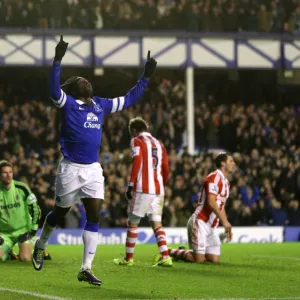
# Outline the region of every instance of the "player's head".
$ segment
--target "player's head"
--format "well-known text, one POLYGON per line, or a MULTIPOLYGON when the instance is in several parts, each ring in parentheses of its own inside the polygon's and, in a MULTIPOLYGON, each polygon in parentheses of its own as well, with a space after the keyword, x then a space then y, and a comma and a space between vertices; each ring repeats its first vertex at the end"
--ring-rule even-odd
POLYGON ((236 166, 233 158, 231 154, 226 152, 222 152, 218 154, 218 155, 215 159, 215 164, 217 168, 226 173, 231 173, 234 171, 235 167, 236 166))
POLYGON ((12 164, 9 162, 5 160, 1 160, 3 161, 0 161, 0 178, 1 184, 6 185, 4 186, 8 186, 12 183, 13 177, 13 171, 12 164))
POLYGON ((129 122, 129 133, 134 137, 138 136, 139 134, 148 130, 149 126, 147 122, 140 117, 138 117, 131 119, 129 122))
POLYGON ((76 76, 72 76, 74 77, 70 77, 66 82, 64 82, 61 86, 65 93, 70 95, 74 97, 75 99, 86 98, 92 98, 93 96, 93 89, 91 83, 86 79, 82 77, 76 76))

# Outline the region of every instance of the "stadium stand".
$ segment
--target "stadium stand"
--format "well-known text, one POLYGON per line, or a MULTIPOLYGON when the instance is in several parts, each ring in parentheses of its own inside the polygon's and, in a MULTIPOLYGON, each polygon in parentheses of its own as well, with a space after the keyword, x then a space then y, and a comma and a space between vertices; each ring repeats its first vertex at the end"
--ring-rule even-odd
POLYGON ((171 30, 195 32, 240 32, 244 31, 253 32, 299 32, 300 1, 252 0, 196 0, 192 1, 186 0, 108 0, 42 0, 29 1, 19 0, 0 0, 0 27, 57 29, 62 28, 98 29, 139 30, 171 30))

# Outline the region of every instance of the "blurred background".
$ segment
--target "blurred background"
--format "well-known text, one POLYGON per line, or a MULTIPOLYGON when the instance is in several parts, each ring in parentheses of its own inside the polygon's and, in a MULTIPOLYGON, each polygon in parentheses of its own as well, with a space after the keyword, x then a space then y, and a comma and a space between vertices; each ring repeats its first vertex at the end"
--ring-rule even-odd
MULTIPOLYGON (((159 66, 152 78, 146 93, 134 108, 105 117, 100 159, 106 179, 105 198, 100 214, 100 227, 125 227, 127 218, 125 192, 131 163, 130 140, 127 128, 129 119, 139 115, 150 123, 150 132, 164 143, 169 153, 170 179, 166 189, 163 224, 167 227, 185 227, 188 219, 194 211, 205 176, 214 169, 213 159, 218 152, 225 150, 233 153, 238 168, 231 178, 231 193, 227 205, 228 218, 233 226, 300 226, 300 75, 297 69, 300 56, 300 42, 298 34, 300 30, 300 1, 296 0, 133 0, 0 0, 0 150, 1 158, 13 162, 15 178, 28 184, 37 197, 42 211, 42 221, 54 205, 54 184, 56 167, 61 157, 58 141, 59 129, 59 112, 49 99, 48 77, 57 37, 62 33, 71 46, 70 53, 62 63, 62 81, 75 74, 88 78, 94 86, 95 95, 112 98, 123 95, 135 84, 143 70, 143 63, 148 45, 159 66)), ((82 228, 85 223, 85 213, 81 204, 73 206, 64 224, 64 228, 82 228)), ((141 225, 148 225, 146 218, 141 225)))

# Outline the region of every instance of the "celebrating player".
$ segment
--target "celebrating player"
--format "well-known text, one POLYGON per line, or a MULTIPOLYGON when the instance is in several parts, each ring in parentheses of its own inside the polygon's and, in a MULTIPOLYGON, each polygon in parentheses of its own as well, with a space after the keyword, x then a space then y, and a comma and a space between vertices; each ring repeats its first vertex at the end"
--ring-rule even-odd
POLYGON ((60 40, 55 49, 55 55, 50 77, 51 98, 55 105, 60 109, 62 122, 60 136, 60 144, 63 157, 58 166, 55 186, 56 196, 56 203, 54 209, 47 216, 39 239, 35 245, 32 262, 35 270, 41 270, 43 266, 43 254, 50 236, 57 225, 65 216, 74 202, 81 200, 85 208, 87 220, 83 233, 84 251, 82 265, 77 277, 79 281, 86 281, 91 284, 100 286, 102 282, 94 276, 91 270, 98 242, 98 227, 100 207, 104 197, 104 181, 103 172, 98 160, 98 154, 101 142, 103 120, 105 115, 120 111, 136 103, 143 93, 156 66, 156 61, 150 55, 149 51, 143 75, 135 86, 125 96, 109 99, 93 96, 93 88, 89 81, 82 77, 71 77, 60 87, 60 63, 66 52, 68 45, 61 36, 60 40))
POLYGON ((4 161, 0 161, 0 260, 5 261, 9 258, 9 254, 16 243, 19 247, 19 254, 18 258, 22 261, 31 261, 33 240, 32 239, 35 235, 38 228, 38 223, 40 215, 40 210, 35 196, 27 185, 19 181, 13 180, 13 171, 11 162, 4 161))
POLYGON ((124 258, 114 259, 114 263, 120 265, 133 266, 134 262, 133 258, 134 250, 138 235, 138 225, 141 218, 147 215, 150 221, 155 234, 160 252, 160 256, 154 265, 165 266, 172 266, 172 260, 169 255, 166 240, 166 236, 161 223, 164 198, 164 194, 165 186, 167 182, 169 174, 168 160, 166 150, 164 146, 148 132, 148 124, 141 118, 133 118, 129 124, 129 132, 133 138, 131 141, 131 147, 133 158, 132 170, 129 184, 126 193, 126 197, 129 201, 128 210, 128 223, 126 243, 126 255, 124 258))
POLYGON ((231 224, 228 222, 224 207, 227 199, 229 196, 229 183, 226 177, 234 171, 235 163, 231 155, 227 153, 220 153, 215 160, 217 170, 207 176, 203 185, 197 207, 194 213, 190 218, 187 224, 189 245, 191 250, 183 249, 169 249, 170 256, 176 259, 191 262, 202 263, 206 261, 217 263, 220 263, 220 248, 221 242, 216 230, 220 219, 223 225, 229 242, 232 238, 231 224))

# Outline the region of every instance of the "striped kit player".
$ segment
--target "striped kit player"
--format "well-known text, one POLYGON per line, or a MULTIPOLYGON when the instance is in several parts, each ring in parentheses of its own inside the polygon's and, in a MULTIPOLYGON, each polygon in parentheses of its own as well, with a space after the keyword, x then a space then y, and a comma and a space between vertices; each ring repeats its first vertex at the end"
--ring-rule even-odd
POLYGON ((128 224, 126 244, 126 257, 114 260, 115 264, 131 266, 134 264, 133 257, 134 249, 138 235, 138 226, 140 219, 146 215, 150 221, 155 234, 160 252, 155 258, 153 266, 172 266, 172 260, 168 253, 168 249, 166 241, 166 236, 161 223, 162 217, 162 213, 164 202, 164 194, 169 174, 168 159, 166 150, 162 143, 156 139, 148 132, 148 124, 141 118, 135 118, 130 121, 129 128, 130 133, 133 138, 131 142, 131 146, 133 161, 131 175, 126 197, 129 201, 128 208, 128 224))
POLYGON ((218 263, 220 260, 220 248, 221 242, 216 230, 220 220, 224 227, 228 242, 232 239, 231 224, 228 222, 225 210, 225 205, 228 198, 230 185, 226 177, 235 170, 235 163, 231 155, 227 153, 220 153, 215 160, 217 170, 208 175, 206 178, 201 191, 197 207, 195 211, 188 221, 187 226, 189 246, 189 250, 182 247, 178 249, 169 249, 170 255, 178 260, 182 260, 190 262, 202 263, 206 261, 218 263))

